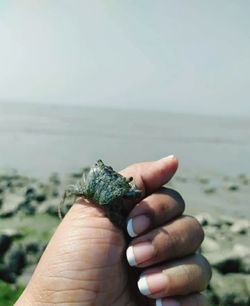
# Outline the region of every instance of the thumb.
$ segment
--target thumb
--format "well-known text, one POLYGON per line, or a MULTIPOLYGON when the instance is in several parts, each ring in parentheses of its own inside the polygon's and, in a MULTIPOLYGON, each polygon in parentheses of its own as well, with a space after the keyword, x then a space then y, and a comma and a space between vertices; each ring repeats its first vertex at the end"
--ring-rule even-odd
MULTIPOLYGON (((35 305, 39 303, 50 303, 52 296, 55 303, 62 303, 69 298, 69 290, 72 292, 78 292, 78 295, 71 294, 70 300, 79 301, 85 298, 86 292, 95 292, 95 287, 100 285, 107 276, 117 275, 121 275, 121 262, 123 262, 125 243, 122 233, 116 229, 109 219, 105 218, 103 211, 99 208, 81 199, 73 205, 56 230, 41 258, 31 279, 22 296, 20 305, 24 305, 23 301, 31 301, 31 305, 35 305), (78 291, 86 284, 88 288, 78 291), (47 294, 51 291, 51 295, 47 294)), ((109 289, 109 285, 107 285, 107 290, 109 289)))

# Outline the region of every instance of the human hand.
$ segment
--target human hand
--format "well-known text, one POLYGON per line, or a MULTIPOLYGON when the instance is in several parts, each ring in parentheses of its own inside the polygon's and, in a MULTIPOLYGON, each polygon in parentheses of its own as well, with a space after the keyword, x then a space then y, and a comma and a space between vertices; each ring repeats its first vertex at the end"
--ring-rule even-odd
POLYGON ((103 306, 166 306, 207 305, 204 296, 198 293, 205 289, 211 276, 211 272, 208 262, 199 254, 194 254, 199 247, 203 239, 203 232, 199 224, 194 218, 182 215, 184 208, 184 201, 176 191, 161 187, 170 180, 176 171, 178 163, 173 156, 153 162, 149 162, 132 165, 121 172, 124 176, 133 176, 136 185, 142 192, 142 198, 133 203, 127 202, 127 206, 131 209, 128 220, 128 231, 132 237, 127 245, 124 235, 105 216, 103 211, 98 207, 90 204, 81 198, 73 205, 59 226, 49 243, 27 287, 15 305, 40 306, 46 305, 103 306), (126 249, 127 259, 124 254, 126 249))

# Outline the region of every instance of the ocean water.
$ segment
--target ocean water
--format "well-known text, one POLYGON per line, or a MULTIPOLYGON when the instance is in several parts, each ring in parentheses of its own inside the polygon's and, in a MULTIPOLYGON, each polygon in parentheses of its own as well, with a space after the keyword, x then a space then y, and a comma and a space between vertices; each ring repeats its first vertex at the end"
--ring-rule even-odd
POLYGON ((180 174, 186 174, 235 175, 243 173, 250 173, 250 118, 230 117, 216 117, 181 114, 173 114, 165 112, 149 112, 143 111, 85 108, 74 106, 37 105, 2 103, 0 107, 0 169, 16 169, 22 173, 38 176, 47 176, 50 172, 55 171, 62 174, 77 171, 82 167, 90 165, 100 158, 108 164, 119 170, 129 164, 140 161, 154 160, 170 154, 175 154, 180 162, 180 174))

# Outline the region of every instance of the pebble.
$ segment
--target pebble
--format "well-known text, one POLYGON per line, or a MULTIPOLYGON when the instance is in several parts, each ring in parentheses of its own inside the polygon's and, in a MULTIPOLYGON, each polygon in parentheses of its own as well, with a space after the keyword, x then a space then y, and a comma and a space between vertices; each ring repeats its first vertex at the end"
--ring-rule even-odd
POLYGON ((202 244, 201 249, 203 253, 207 253, 217 251, 220 249, 220 245, 219 244, 216 240, 209 237, 205 237, 205 238, 202 244))
POLYGON ((235 234, 247 234, 245 233, 249 230, 250 226, 250 221, 245 219, 238 219, 240 220, 236 220, 232 226, 230 228, 231 232, 235 234))

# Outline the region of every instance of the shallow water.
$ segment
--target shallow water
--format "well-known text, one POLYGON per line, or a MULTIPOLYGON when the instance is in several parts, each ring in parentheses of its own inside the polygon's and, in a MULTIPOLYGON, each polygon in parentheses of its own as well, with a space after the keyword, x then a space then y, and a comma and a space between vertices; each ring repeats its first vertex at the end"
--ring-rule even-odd
POLYGON ((1 145, 0 164, 0 169, 15 168, 22 172, 38 176, 47 176, 49 172, 54 171, 65 173, 72 171, 77 171, 80 167, 92 164, 99 158, 119 169, 133 162, 144 160, 153 160, 169 154, 174 154, 180 159, 180 174, 190 173, 199 174, 208 173, 212 175, 227 175, 243 173, 250 173, 250 118, 234 118, 228 117, 222 118, 176 114, 171 114, 163 112, 121 111, 115 110, 83 108, 74 106, 30 105, 0 104, 0 141, 1 145))

